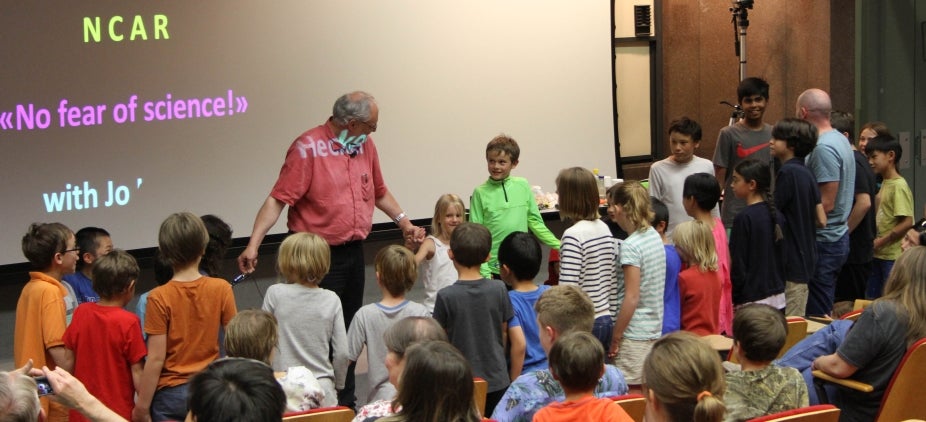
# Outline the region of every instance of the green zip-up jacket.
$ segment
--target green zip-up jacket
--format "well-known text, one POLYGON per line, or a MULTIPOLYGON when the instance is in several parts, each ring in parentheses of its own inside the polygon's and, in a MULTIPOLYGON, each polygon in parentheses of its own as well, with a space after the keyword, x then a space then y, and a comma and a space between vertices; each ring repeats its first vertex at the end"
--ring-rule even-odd
POLYGON ((559 249, 561 243, 546 226, 541 216, 530 186, 525 178, 517 177, 509 177, 500 182, 490 178, 484 183, 473 190, 470 206, 470 221, 481 224, 488 228, 492 236, 492 246, 490 260, 480 268, 483 277, 490 278, 492 274, 500 274, 497 256, 498 248, 504 238, 513 232, 520 231, 525 232, 530 231, 543 243, 554 249, 559 249))

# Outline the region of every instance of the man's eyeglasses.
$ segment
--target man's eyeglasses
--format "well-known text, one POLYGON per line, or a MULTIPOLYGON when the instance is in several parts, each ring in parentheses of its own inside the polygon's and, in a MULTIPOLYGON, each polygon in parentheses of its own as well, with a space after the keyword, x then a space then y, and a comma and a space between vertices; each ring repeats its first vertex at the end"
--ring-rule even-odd
POLYGON ((374 123, 372 124, 368 122, 364 121, 360 121, 358 122, 366 126, 372 130, 370 131, 376 131, 377 127, 377 124, 374 123))
POLYGON ((64 254, 70 252, 78 252, 79 254, 80 249, 76 247, 74 248, 70 249, 66 249, 60 253, 64 254))

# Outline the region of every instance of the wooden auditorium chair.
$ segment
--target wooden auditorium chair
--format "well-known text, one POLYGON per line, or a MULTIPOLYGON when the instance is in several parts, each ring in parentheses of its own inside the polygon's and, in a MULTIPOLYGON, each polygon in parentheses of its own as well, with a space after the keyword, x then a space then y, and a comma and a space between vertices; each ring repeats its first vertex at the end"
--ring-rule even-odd
POLYGON ((636 422, 643 422, 645 410, 645 399, 643 395, 639 394, 626 394, 620 396, 612 397, 611 399, 623 408, 624 411, 636 422))
POLYGON ((347 407, 341 406, 328 407, 312 409, 307 411, 299 412, 287 413, 283 415, 283 422, 351 422, 355 415, 354 411, 347 407))
POLYGON ((481 416, 487 417, 492 415, 485 415, 485 410, 488 385, 487 381, 481 378, 476 377, 474 380, 474 395, 473 397, 474 403, 481 416))

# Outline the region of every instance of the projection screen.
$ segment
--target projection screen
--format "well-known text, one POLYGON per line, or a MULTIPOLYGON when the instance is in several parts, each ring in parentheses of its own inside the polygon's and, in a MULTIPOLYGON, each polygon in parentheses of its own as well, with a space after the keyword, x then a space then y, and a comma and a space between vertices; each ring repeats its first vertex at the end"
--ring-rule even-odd
MULTIPOLYGON (((145 1, 35 1, 5 2, 0 18, 2 78, 0 82, 0 134, 3 230, 0 239, 0 266, 24 262, 20 241, 30 223, 60 221, 75 230, 87 225, 109 229, 117 248, 134 249, 156 246, 158 225, 170 213, 183 210, 219 215, 233 226, 236 237, 248 237, 257 211, 276 180, 286 149, 300 133, 325 121, 337 96, 357 89, 373 93, 380 107, 379 127, 374 136, 387 184, 411 218, 431 218, 435 201, 441 193, 457 193, 467 201, 474 187, 486 180, 485 144, 498 133, 507 133, 521 143, 521 160, 514 173, 551 192, 557 171, 570 165, 601 169, 601 174, 615 175, 609 1, 475 0, 467 2, 405 0, 145 1)), ((270 233, 286 231, 284 214, 270 233)), ((373 221, 387 223, 389 217, 377 211, 373 221)))

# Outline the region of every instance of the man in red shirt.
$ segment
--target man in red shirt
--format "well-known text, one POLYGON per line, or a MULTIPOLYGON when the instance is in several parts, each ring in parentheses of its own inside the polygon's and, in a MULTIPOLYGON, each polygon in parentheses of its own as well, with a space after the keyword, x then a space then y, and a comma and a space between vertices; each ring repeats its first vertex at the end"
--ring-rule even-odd
MULTIPOLYGON (((289 207, 287 215, 287 227, 292 232, 312 232, 324 238, 331 248, 331 269, 319 286, 333 291, 341 298, 345 323, 349 324, 354 314, 362 305, 365 278, 362 243, 372 229, 372 215, 374 206, 388 215, 402 230, 406 241, 419 242, 426 236, 424 230, 413 225, 384 183, 375 144, 370 136, 378 126, 378 107, 373 96, 359 90, 342 96, 335 102, 332 115, 325 123, 303 133, 290 146, 276 183, 258 213, 248 245, 238 258, 239 268, 244 274, 254 271, 257 261, 258 248, 267 232, 277 221, 285 206, 289 207)), ((342 400, 342 404, 352 405, 352 399, 342 400)), ((347 383, 352 384, 352 369, 347 383)))

